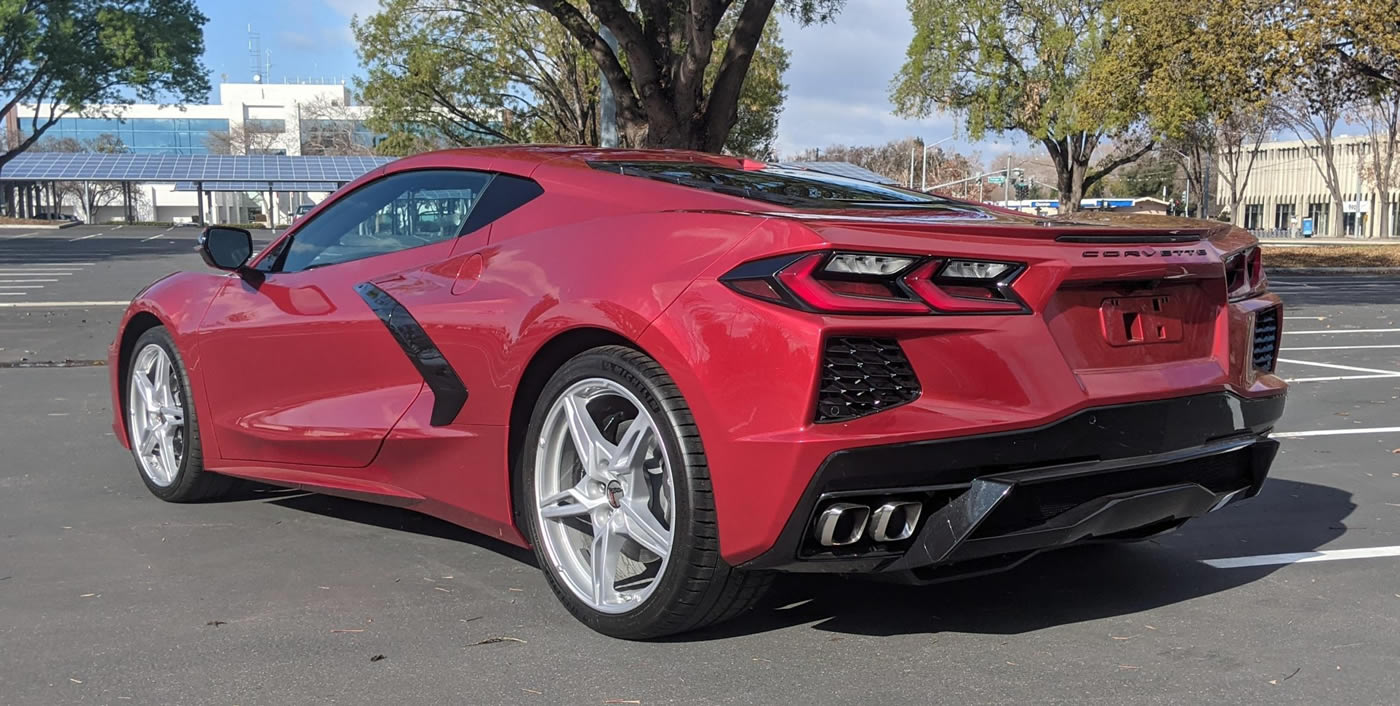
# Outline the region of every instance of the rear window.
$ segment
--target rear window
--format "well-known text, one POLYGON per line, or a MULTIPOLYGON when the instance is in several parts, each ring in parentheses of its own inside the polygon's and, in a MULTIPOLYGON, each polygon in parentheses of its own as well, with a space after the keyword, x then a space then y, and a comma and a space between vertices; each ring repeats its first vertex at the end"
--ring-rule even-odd
POLYGON ((803 169, 769 166, 759 170, 746 170, 707 164, 679 162, 643 162, 595 161, 588 164, 595 169, 654 180, 801 209, 838 209, 861 208, 921 209, 977 211, 977 207, 937 196, 803 169))

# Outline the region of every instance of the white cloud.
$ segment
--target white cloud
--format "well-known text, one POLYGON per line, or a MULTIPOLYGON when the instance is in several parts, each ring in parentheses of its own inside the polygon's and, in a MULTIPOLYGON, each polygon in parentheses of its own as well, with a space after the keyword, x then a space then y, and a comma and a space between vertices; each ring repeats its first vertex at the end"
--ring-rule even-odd
MULTIPOLYGON (((895 116, 889 98, 890 85, 905 59, 906 49, 914 33, 905 4, 897 0, 850 0, 832 23, 802 27, 786 16, 781 18, 784 43, 791 53, 790 67, 784 78, 789 85, 788 98, 779 125, 777 147, 780 154, 785 155, 838 143, 850 145, 877 144, 914 135, 931 142, 957 133, 962 121, 946 113, 918 119, 895 116)), ((1009 134, 997 140, 971 144, 964 139, 954 139, 949 145, 964 151, 973 150, 989 155, 1018 147, 1022 142, 1009 134)))
POLYGON ((347 18, 357 16, 363 18, 378 12, 380 7, 379 0, 322 0, 326 5, 339 14, 347 18))

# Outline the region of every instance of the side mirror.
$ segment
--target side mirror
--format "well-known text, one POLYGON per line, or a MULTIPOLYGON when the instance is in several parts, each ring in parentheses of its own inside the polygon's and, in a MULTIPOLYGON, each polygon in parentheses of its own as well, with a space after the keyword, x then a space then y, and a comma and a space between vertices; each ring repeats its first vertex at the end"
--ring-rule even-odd
POLYGON ((206 264, 216 269, 236 271, 242 268, 252 256, 252 238, 250 232, 244 229, 221 226, 211 226, 204 229, 198 239, 197 249, 206 264))

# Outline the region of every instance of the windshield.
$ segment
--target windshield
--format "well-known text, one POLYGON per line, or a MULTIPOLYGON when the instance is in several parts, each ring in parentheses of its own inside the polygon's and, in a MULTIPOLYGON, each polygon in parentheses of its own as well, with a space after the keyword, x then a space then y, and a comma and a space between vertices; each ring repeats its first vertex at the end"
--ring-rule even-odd
POLYGON ((589 163, 591 167, 624 175, 640 177, 802 209, 885 208, 909 209, 977 210, 975 206, 924 193, 803 169, 769 166, 759 170, 748 170, 701 163, 595 161, 589 163))

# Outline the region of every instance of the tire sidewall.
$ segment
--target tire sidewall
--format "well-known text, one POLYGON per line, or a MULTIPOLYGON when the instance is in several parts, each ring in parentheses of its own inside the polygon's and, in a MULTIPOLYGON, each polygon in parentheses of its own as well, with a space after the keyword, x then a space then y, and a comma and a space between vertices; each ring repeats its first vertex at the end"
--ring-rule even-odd
POLYGON ((163 500, 172 500, 185 496, 196 479, 191 467, 200 447, 198 437, 199 432, 189 379, 183 359, 168 332, 163 326, 156 326, 146 331, 138 338, 128 361, 122 388, 122 402, 123 424, 139 476, 150 492, 163 500), (166 486, 158 485, 149 478, 138 455, 138 440, 134 440, 129 409, 132 382, 135 372, 135 363, 141 352, 151 345, 156 345, 162 348, 169 357, 176 371, 184 414, 185 451, 174 481, 166 486))
POLYGON ((605 351, 595 350, 578 355, 560 368, 545 386, 532 412, 521 457, 518 508, 536 557, 553 591, 576 618, 594 630, 618 637, 644 636, 653 632, 652 627, 664 621, 687 581, 684 569, 695 557, 694 533, 690 530, 695 518, 694 469, 677 433, 682 409, 663 400, 651 378, 625 358, 605 351), (659 583, 641 606, 623 614, 603 613, 584 603, 555 574, 542 543, 540 521, 537 511, 536 460, 539 439, 548 411, 561 393, 576 382, 595 377, 607 378, 622 384, 640 400, 656 422, 659 436, 670 459, 674 492, 671 553, 659 583))

